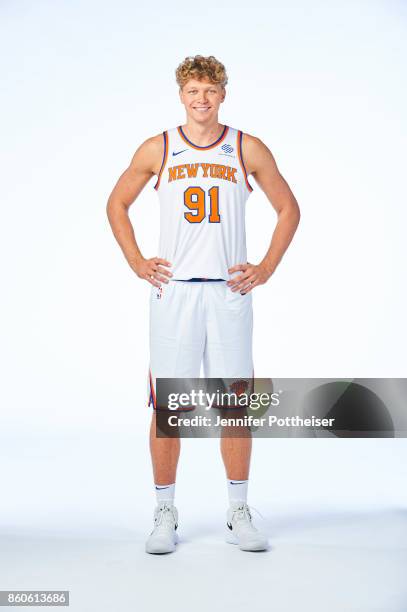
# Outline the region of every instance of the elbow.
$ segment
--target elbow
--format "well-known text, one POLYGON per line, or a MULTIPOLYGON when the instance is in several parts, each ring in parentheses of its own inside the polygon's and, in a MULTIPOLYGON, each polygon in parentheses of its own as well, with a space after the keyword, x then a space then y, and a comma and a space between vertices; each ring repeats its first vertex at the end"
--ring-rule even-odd
POLYGON ((124 208, 124 207, 121 201, 114 197, 110 196, 107 202, 106 207, 106 212, 109 222, 112 223, 112 220, 116 217, 118 212, 122 209, 124 208))
POLYGON ((300 209, 298 203, 295 198, 291 198, 282 209, 281 211, 286 219, 288 219, 293 226, 297 227, 300 221, 301 215, 300 209))
POLYGON ((298 227, 301 217, 301 212, 297 201, 294 197, 290 205, 290 216, 292 217, 294 225, 298 227))
POLYGON ((110 198, 109 198, 106 205, 106 213, 109 223, 112 224, 112 222, 114 214, 114 207, 113 200, 110 198))
POLYGON ((301 217, 301 212, 297 202, 296 209, 296 215, 297 225, 298 227, 301 217))

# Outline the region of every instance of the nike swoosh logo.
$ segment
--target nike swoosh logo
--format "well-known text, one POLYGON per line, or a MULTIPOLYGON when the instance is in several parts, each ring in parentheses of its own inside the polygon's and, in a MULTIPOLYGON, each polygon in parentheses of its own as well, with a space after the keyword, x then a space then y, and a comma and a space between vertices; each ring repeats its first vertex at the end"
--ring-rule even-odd
POLYGON ((156 488, 155 486, 156 490, 161 490, 169 488, 169 486, 165 486, 161 487, 156 486, 156 488))
POLYGON ((242 484, 246 481, 236 482, 230 481, 230 484, 234 485, 241 484, 242 484))
POLYGON ((186 151, 188 149, 186 149, 176 152, 172 152, 172 155, 175 156, 181 153, 186 151))
POLYGON ((227 523, 227 527, 231 530, 233 530, 232 525, 229 523, 227 523))

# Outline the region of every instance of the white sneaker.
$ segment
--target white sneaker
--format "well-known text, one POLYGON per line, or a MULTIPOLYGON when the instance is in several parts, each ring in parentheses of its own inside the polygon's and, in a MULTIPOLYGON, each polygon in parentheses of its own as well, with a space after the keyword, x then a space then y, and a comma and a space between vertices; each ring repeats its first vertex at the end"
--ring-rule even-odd
POLYGON ((158 554, 173 552, 178 541, 178 535, 176 531, 178 524, 178 513, 176 507, 170 504, 164 502, 156 507, 154 514, 154 528, 149 537, 146 543, 145 549, 147 553, 158 554))
POLYGON ((232 504, 227 513, 227 525, 226 542, 238 545, 241 550, 248 551, 259 551, 268 549, 268 541, 265 535, 257 530, 252 523, 252 517, 247 503, 238 501, 232 504))

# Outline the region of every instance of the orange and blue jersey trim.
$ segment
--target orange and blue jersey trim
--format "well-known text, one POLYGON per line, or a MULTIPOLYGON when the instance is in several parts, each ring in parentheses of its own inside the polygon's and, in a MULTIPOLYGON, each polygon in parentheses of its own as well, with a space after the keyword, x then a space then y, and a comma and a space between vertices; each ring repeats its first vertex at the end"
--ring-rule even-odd
POLYGON ((239 160, 245 179, 246 185, 249 191, 252 193, 253 189, 248 180, 248 178, 246 168, 243 159, 242 146, 242 142, 243 132, 239 130, 238 132, 237 141, 237 147, 239 160))
POLYGON ((208 150, 213 148, 221 143, 227 135, 229 128, 226 124, 221 134, 217 140, 213 143, 209 145, 205 146, 200 146, 196 145, 190 141, 182 130, 182 126, 178 126, 178 131, 181 138, 190 146, 195 149, 200 150, 208 150))
POLYGON ((163 158, 160 170, 158 175, 156 184, 154 185, 154 189, 157 190, 159 186, 163 170, 165 166, 167 160, 168 154, 168 135, 166 131, 164 131, 163 134, 164 141, 164 145, 163 158))

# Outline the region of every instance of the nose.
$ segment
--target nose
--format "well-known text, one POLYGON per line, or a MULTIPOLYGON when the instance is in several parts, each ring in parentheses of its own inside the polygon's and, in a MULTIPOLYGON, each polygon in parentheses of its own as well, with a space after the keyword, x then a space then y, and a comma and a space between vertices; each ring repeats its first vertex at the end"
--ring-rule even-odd
POLYGON ((207 103, 207 96, 206 92, 201 92, 200 96, 198 97, 200 98, 199 101, 200 103, 205 104, 207 103))

